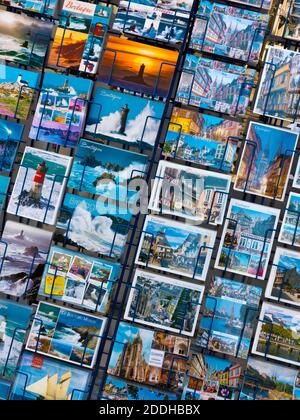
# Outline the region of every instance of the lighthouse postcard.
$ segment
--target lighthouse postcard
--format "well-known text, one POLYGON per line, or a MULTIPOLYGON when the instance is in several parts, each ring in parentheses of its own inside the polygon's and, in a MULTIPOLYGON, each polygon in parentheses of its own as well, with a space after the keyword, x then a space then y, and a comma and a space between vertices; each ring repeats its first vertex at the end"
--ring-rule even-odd
POLYGON ((20 124, 10 121, 4 120, 0 120, 0 170, 4 172, 10 172, 14 164, 16 155, 23 133, 24 129, 24 125, 20 124))
POLYGON ((61 203, 66 183, 66 179, 69 174, 72 158, 70 157, 26 146, 23 156, 11 196, 7 210, 8 213, 22 217, 24 217, 51 225, 55 225, 59 208, 61 203))
POLYGON ((94 99, 90 106, 87 118, 87 123, 85 129, 86 134, 95 139, 108 139, 119 143, 123 143, 142 148, 153 148, 158 134, 165 105, 160 102, 123 93, 116 90, 110 90, 101 88, 97 88, 94 95, 94 99))

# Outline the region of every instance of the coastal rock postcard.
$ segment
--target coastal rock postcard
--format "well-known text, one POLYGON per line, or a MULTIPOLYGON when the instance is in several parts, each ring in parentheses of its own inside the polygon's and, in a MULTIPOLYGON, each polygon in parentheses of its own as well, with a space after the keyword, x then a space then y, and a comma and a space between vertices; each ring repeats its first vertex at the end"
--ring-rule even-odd
POLYGON ((69 173, 72 158, 63 155, 29 147, 26 147, 23 156, 8 206, 7 212, 11 214, 20 216, 52 225, 55 225, 59 208, 62 200, 66 182, 66 178, 69 173))
POLYGON ((95 317, 86 313, 80 312, 46 303, 40 302, 31 329, 26 346, 26 349, 61 360, 86 367, 92 368, 94 366, 105 325, 105 319, 100 317, 95 317))
POLYGON ((57 4, 57 0, 22 0, 21 2, 17 0, 5 0, 4 3, 15 8, 19 8, 24 10, 28 10, 32 12, 38 13, 50 16, 53 16, 56 10, 57 4))
POLYGON ((32 226, 11 221, 7 221, 5 225, 0 244, 1 254, 0 287, 0 292, 9 295, 17 297, 23 296, 27 297, 36 295, 38 290, 52 239, 52 232, 42 229, 36 228, 32 226))
POLYGON ((7 172, 11 172, 16 156, 20 141, 21 141, 24 129, 24 125, 15 123, 11 121, 0 120, 0 171, 7 172))
POLYGON ((87 105, 87 101, 90 96, 93 83, 87 79, 79 78, 51 72, 45 72, 44 76, 42 89, 36 109, 29 136, 31 139, 38 140, 67 147, 76 147, 84 127, 87 105))
POLYGON ((279 242, 297 247, 300 247, 300 194, 293 193, 291 192, 289 196, 284 216, 279 235, 279 242))

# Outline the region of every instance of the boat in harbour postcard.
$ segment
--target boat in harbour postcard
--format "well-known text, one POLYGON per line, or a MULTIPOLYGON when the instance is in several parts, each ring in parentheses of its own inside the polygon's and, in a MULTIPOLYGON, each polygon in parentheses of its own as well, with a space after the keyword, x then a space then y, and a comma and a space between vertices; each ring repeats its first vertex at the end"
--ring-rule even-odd
POLYGON ((279 242, 298 247, 300 246, 300 194, 298 194, 291 192, 287 204, 286 209, 280 231, 279 236, 279 242))
POLYGON ((0 171, 6 172, 10 172, 12 169, 23 133, 24 129, 24 125, 5 120, 0 120, 0 171))

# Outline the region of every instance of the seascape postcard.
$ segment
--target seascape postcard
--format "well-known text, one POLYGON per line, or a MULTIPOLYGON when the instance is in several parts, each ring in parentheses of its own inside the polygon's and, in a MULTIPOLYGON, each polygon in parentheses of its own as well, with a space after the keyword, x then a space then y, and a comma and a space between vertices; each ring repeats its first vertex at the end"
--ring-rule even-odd
POLYGON ((33 354, 29 352, 24 352, 22 356, 18 371, 11 395, 11 400, 23 400, 30 401, 34 400, 39 401, 53 401, 57 400, 61 401, 70 400, 85 400, 89 389, 90 373, 87 369, 82 369, 78 367, 39 355, 33 354))
POLYGON ((228 355, 245 359, 248 357, 253 332, 258 314, 258 310, 262 293, 262 289, 254 286, 247 285, 219 277, 214 277, 207 288, 207 295, 204 306, 203 313, 196 339, 196 344, 209 350, 228 355))
POLYGON ((229 114, 232 116, 242 116, 246 113, 254 80, 255 70, 219 61, 187 54, 178 87, 176 100, 185 105, 190 105, 213 111, 229 114))
POLYGON ((130 188, 130 182, 136 180, 144 178, 146 173, 148 156, 104 145, 87 140, 81 139, 79 142, 67 186, 72 189, 82 191, 105 198, 118 201, 136 200, 140 193, 130 188))
POLYGON ((293 181, 293 188, 298 188, 299 190, 300 186, 300 158, 298 158, 297 168, 296 169, 293 181))
POLYGON ((258 62, 264 38, 266 34, 269 18, 268 14, 250 11, 246 9, 231 7, 216 2, 212 2, 205 0, 201 0, 196 17, 196 21, 193 30, 190 43, 190 48, 247 62, 258 62))
POLYGON ((277 305, 275 305, 264 302, 262 306, 260 317, 253 344, 252 353, 298 366, 300 366, 300 316, 299 311, 277 305))
POLYGON ((0 171, 7 172, 11 171, 14 163, 19 146, 20 141, 21 141, 24 129, 24 125, 13 122, 12 121, 0 120, 0 171))
POLYGON ((19 358, 22 351, 27 329, 29 325, 32 314, 32 308, 6 300, 0 300, 0 375, 11 379, 15 375, 19 358))
POLYGON ((272 7, 273 0, 232 0, 232 2, 241 4, 249 6, 255 8, 263 9, 268 10, 272 7))
POLYGON ((280 231, 279 236, 279 242, 298 247, 300 246, 300 194, 298 194, 291 192, 287 204, 286 209, 280 231))
POLYGON ((64 146, 65 147, 76 147, 84 127, 87 105, 87 101, 90 96, 93 82, 87 79, 79 78, 51 72, 45 72, 44 74, 42 90, 40 94, 29 135, 31 139, 64 146))
POLYGON ((284 248, 277 247, 276 249, 274 258, 265 295, 268 298, 279 302, 286 303, 299 307, 300 305, 300 253, 284 248))
POLYGON ((230 203, 218 253, 216 261, 215 268, 229 272, 263 280, 265 277, 275 235, 275 231, 279 220, 280 210, 239 200, 231 199, 230 203))
POLYGON ((89 314, 80 312, 46 303, 40 302, 27 340, 26 349, 61 360, 86 367, 92 368, 95 362, 105 326, 105 319, 98 316, 97 318, 89 314))
POLYGON ((136 3, 145 5, 161 9, 164 9, 168 11, 182 11, 191 12, 191 11, 193 4, 193 0, 183 0, 185 1, 179 0, 134 0, 135 2, 136 3))
POLYGON ((189 364, 189 368, 187 374, 187 380, 184 387, 184 390, 182 399, 187 400, 234 400, 238 390, 240 378, 242 374, 242 366, 237 362, 233 362, 199 352, 191 354, 191 360, 189 364))
POLYGON ((57 4, 57 0, 21 0, 23 1, 15 0, 5 0, 5 4, 6 4, 13 7, 31 11, 32 12, 43 14, 50 16, 53 16, 56 10, 57 4))
POLYGON ((109 35, 106 47, 101 59, 99 69, 99 81, 105 83, 132 91, 160 97, 167 97, 171 84, 178 58, 178 52, 140 43, 111 35, 109 35))
POLYGON ((242 128, 240 123, 231 120, 180 108, 174 107, 165 140, 163 151, 164 156, 175 158, 216 169, 224 172, 229 173, 233 170, 237 155, 238 137, 239 139, 242 128))
POLYGON ((149 205, 149 209, 162 214, 169 214, 181 217, 199 223, 208 223, 214 225, 222 224, 231 183, 231 176, 181 165, 172 162, 160 161, 152 189, 149 205))
POLYGON ((55 225, 59 208, 62 200, 66 184, 66 178, 69 174, 72 158, 70 157, 26 146, 8 206, 7 211, 8 213, 38 221, 52 225, 55 225))
POLYGON ((254 122, 251 121, 249 126, 243 153, 240 162, 234 186, 237 191, 241 191, 265 197, 282 201, 284 200, 287 186, 293 161, 293 155, 292 151, 296 150, 299 137, 298 133, 293 131, 254 122))
POLYGON ((5 380, 0 379, 0 400, 9 400, 9 397, 11 389, 12 384, 9 382, 8 382, 5 380))
POLYGON ((133 287, 130 291, 124 316, 124 319, 152 327, 160 328, 164 330, 192 337, 194 334, 202 300, 204 291, 204 286, 188 283, 177 279, 164 277, 159 275, 136 269, 133 281, 133 287))
POLYGON ((9 295, 17 297, 28 297, 36 295, 37 293, 52 239, 52 232, 42 229, 36 228, 32 226, 11 221, 8 220, 5 225, 4 230, 2 234, 0 247, 1 251, 0 292, 9 295))
POLYGON ((190 345, 190 340, 181 336, 175 336, 164 332, 145 329, 124 322, 120 322, 112 351, 107 371, 109 375, 155 387, 155 392, 161 389, 165 392, 170 392, 176 394, 180 397, 183 387, 187 365, 187 361, 190 345))
POLYGON ((205 281, 216 237, 216 232, 206 229, 153 216, 148 215, 145 220, 144 226, 137 253, 136 260, 136 264, 166 272, 193 278, 198 280, 205 281))
POLYGON ((105 139, 112 140, 116 142, 127 144, 131 146, 139 146, 139 148, 152 148, 155 144, 161 123, 165 105, 160 102, 123 93, 115 90, 111 90, 100 88, 96 88, 93 101, 91 103, 87 117, 87 123, 85 129, 86 134, 98 140, 105 139))
POLYGON ((114 258, 120 258, 124 250, 129 230, 130 222, 132 215, 126 208, 122 209, 121 207, 110 204, 101 205, 98 201, 67 193, 65 197, 59 217, 57 227, 66 231, 64 234, 62 241, 66 239, 72 244, 76 246, 85 248, 86 250, 114 258))
POLYGON ((9 186, 10 182, 10 178, 6 176, 0 175, 0 212, 4 208, 7 196, 9 186))
POLYGON ((23 120, 27 119, 35 91, 38 86, 40 78, 40 73, 37 73, 21 69, 0 64, 0 112, 2 116, 6 116, 23 120))

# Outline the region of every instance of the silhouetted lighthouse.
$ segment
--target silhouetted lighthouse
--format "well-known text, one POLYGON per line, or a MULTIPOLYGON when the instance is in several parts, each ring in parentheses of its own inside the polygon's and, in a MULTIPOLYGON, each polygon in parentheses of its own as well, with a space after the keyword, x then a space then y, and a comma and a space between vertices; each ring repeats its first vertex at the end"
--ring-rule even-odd
POLYGON ((125 105, 125 106, 121 108, 121 117, 120 128, 118 132, 120 134, 121 134, 125 135, 125 131, 128 117, 128 114, 130 110, 128 106, 128 104, 125 105))
POLYGON ((46 174, 48 170, 48 168, 46 165, 45 161, 41 162, 43 163, 38 164, 33 181, 33 184, 29 193, 29 197, 35 200, 35 201, 39 201, 41 199, 42 195, 42 191, 45 179, 46 174))

